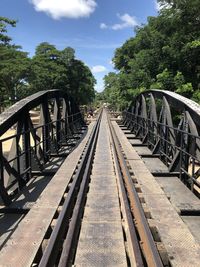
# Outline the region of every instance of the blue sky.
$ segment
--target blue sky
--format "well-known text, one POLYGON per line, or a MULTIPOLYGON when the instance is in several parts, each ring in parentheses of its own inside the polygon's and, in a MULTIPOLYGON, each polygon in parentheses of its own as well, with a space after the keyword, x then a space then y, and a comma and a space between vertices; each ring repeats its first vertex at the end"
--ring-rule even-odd
POLYGON ((103 91, 103 79, 104 75, 113 70, 111 62, 115 49, 123 44, 126 40, 134 35, 134 26, 146 23, 147 17, 157 15, 157 6, 154 0, 0 0, 0 16, 3 16, 18 20, 16 28, 9 28, 8 33, 13 39, 14 43, 22 46, 23 50, 29 52, 30 57, 34 55, 35 47, 40 43, 45 41, 55 45, 59 50, 69 46, 75 49, 77 58, 83 60, 91 69, 97 81, 96 90, 103 91))

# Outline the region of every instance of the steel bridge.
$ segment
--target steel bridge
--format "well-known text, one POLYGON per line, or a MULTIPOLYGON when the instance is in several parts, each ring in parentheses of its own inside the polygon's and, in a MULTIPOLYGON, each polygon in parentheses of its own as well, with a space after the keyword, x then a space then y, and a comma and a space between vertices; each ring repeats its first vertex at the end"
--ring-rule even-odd
POLYGON ((106 108, 100 109, 97 115, 89 123, 84 121, 84 115, 71 97, 58 90, 50 90, 37 93, 18 102, 0 115, 0 267, 67 266, 101 267, 120 266, 139 266, 198 267, 200 254, 200 143, 200 106, 193 101, 170 91, 154 90, 145 91, 135 98, 128 109, 122 113, 121 118, 115 119, 106 108))
POLYGON ((152 152, 149 157, 159 157, 165 164, 168 168, 168 173, 176 173, 183 182, 194 192, 195 186, 200 188, 200 184, 197 179, 200 175, 200 139, 199 135, 200 131, 200 106, 193 101, 170 91, 152 90, 141 94, 134 100, 134 101, 128 111, 123 113, 124 123, 135 135, 136 139, 139 138, 143 144, 149 148, 152 152))
POLYGON ((6 111, 0 115, 0 136, 2 136, 10 129, 15 129, 14 134, 1 138, 0 143, 0 171, 1 175, 0 180, 0 195, 2 200, 5 205, 9 205, 17 192, 22 189, 29 180, 37 173, 48 174, 49 170, 45 167, 52 157, 62 157, 67 156, 65 147, 73 146, 73 139, 76 138, 84 124, 83 118, 78 106, 76 104, 69 96, 58 90, 51 90, 37 93, 18 102, 11 107, 6 111), (34 126, 34 110, 38 116, 38 120, 34 126), (12 143, 8 153, 5 147, 7 143, 12 143))

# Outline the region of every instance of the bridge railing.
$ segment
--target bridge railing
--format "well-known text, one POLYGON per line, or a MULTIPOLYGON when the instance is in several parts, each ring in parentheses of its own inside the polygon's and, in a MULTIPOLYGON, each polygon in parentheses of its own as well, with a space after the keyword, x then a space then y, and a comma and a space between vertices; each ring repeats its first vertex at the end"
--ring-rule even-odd
POLYGON ((42 173, 45 165, 53 155, 58 155, 61 148, 69 145, 74 135, 79 132, 80 129, 84 122, 79 108, 71 98, 59 90, 50 90, 37 93, 18 102, 0 115, 0 194, 1 200, 6 206, 10 203, 17 192, 22 189, 29 180, 37 173, 42 173))
POLYGON ((126 126, 135 134, 136 138, 140 138, 143 144, 146 144, 152 151, 153 155, 158 155, 164 163, 168 166, 169 172, 176 173, 185 184, 193 190, 199 188, 200 188, 200 183, 198 179, 200 175, 200 138, 199 134, 200 128, 200 106, 193 101, 177 94, 173 92, 157 90, 150 90, 142 93, 134 100, 128 110, 123 112, 123 119, 126 126))

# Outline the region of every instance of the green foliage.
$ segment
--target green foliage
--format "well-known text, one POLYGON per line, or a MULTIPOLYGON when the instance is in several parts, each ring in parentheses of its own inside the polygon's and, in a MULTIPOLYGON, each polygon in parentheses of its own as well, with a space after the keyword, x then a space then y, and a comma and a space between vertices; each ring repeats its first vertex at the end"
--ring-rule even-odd
POLYGON ((126 83, 126 75, 123 73, 117 74, 113 72, 110 72, 109 74, 104 77, 105 89, 102 94, 103 96, 104 102, 109 102, 109 103, 113 109, 120 110, 122 110, 128 106, 132 99, 132 93, 133 93, 131 88, 130 86, 129 90, 122 90, 122 89, 126 83))
POLYGON ((200 91, 198 90, 199 91, 195 91, 193 94, 193 95, 192 99, 197 102, 200 103, 200 91))
POLYGON ((54 45, 45 42, 40 44, 36 47, 36 51, 35 55, 32 60, 31 65, 31 69, 28 81, 30 85, 30 89, 32 93, 35 92, 54 88, 62 90, 68 93, 75 98, 78 103, 82 104, 86 104, 92 101, 94 97, 94 90, 95 80, 90 70, 82 61, 75 59, 75 52, 73 48, 68 47, 63 50, 57 50, 54 45))
POLYGON ((16 26, 16 21, 4 17, 0 17, 0 101, 7 101, 8 99, 12 99, 16 98, 16 92, 23 86, 25 86, 28 73, 29 69, 29 60, 26 53, 20 50, 20 46, 13 45, 10 43, 12 39, 7 34, 7 25, 14 27, 16 26))
POLYGON ((20 87, 24 85, 26 82, 27 77, 29 70, 29 64, 30 60, 27 57, 27 53, 18 50, 12 47, 3 47, 5 48, 0 47, 0 82, 1 90, 6 93, 6 95, 10 97, 10 98, 14 98, 15 95, 16 97, 16 91, 20 89, 20 87))
POLYGON ((12 39, 10 38, 12 37, 7 36, 7 25, 9 25, 13 27, 17 26, 16 25, 16 21, 15 20, 11 20, 5 17, 0 16, 0 46, 4 45, 8 45, 12 39))
POLYGON ((82 61, 75 59, 73 59, 69 67, 69 91, 70 95, 74 97, 77 101, 78 103, 83 104, 87 104, 93 101, 93 100, 95 96, 94 86, 96 82, 96 81, 92 74, 90 70, 82 61))
POLYGON ((99 92, 95 91, 95 96, 94 100, 93 105, 95 109, 98 108, 103 105, 104 102, 106 102, 106 98, 105 97, 104 92, 99 92))
POLYGON ((175 77, 174 76, 174 81, 176 88, 181 88, 181 87, 185 82, 185 81, 184 77, 182 73, 178 71, 175 77))
MULTIPOLYGON (((124 101, 128 103, 141 88, 147 89, 152 88, 174 91, 190 98, 194 98, 198 101, 200 97, 198 92, 200 88, 200 15, 200 0, 158 0, 162 7, 157 17, 149 17, 147 24, 136 28, 135 36, 126 41, 120 48, 116 49, 113 61, 117 71, 117 86, 112 90, 117 90, 124 101)), ((105 90, 107 90, 107 86, 105 83, 105 90)), ((116 96, 118 100, 120 96, 116 96)))
POLYGON ((64 66, 60 63, 59 56, 60 58, 60 51, 56 50, 55 46, 51 45, 48 43, 44 42, 37 46, 36 49, 35 56, 32 58, 30 72, 28 80, 31 89, 31 93, 38 92, 36 91, 46 90, 54 88, 60 89, 60 88, 62 81, 62 77, 65 70, 64 66))
POLYGON ((156 76, 158 84, 160 84, 163 89, 165 90, 174 91, 174 79, 173 74, 169 71, 167 70, 169 69, 164 69, 162 73, 160 73, 156 76))
POLYGON ((189 97, 193 94, 194 90, 192 84, 190 83, 185 83, 185 80, 183 74, 181 72, 177 72, 176 76, 174 77, 174 81, 176 88, 177 88, 175 92, 185 96, 185 97, 189 97))
POLYGON ((189 98, 192 94, 190 94, 194 92, 194 91, 191 83, 187 83, 185 84, 184 84, 175 91, 175 92, 185 96, 189 98))
POLYGON ((63 90, 75 98, 76 101, 80 104, 87 104, 93 100, 95 95, 94 86, 96 82, 89 68, 81 61, 75 58, 75 51, 72 47, 67 47, 63 50, 59 50, 53 45, 46 42, 41 43, 36 47, 35 56, 29 59, 27 53, 20 50, 20 46, 12 45, 11 42, 11 38, 7 34, 7 25, 15 26, 17 22, 0 16, 0 102, 5 101, 6 103, 10 99, 22 98, 38 91, 43 90, 54 89, 54 88, 63 90))

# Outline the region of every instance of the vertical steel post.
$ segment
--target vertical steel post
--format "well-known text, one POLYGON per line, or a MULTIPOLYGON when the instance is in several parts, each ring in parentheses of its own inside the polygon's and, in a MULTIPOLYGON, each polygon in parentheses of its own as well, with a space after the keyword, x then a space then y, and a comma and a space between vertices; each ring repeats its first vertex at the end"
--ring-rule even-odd
POLYGON ((30 116, 28 111, 25 112, 23 123, 24 121, 23 128, 23 147, 25 158, 24 166, 25 172, 25 180, 28 181, 31 177, 31 157, 30 140, 30 133, 29 120, 29 116, 30 116))
POLYGON ((42 107, 42 111, 43 121, 44 123, 42 127, 42 131, 43 147, 43 154, 44 160, 46 163, 49 159, 50 141, 50 118, 48 106, 48 99, 44 98, 43 100, 42 107))

